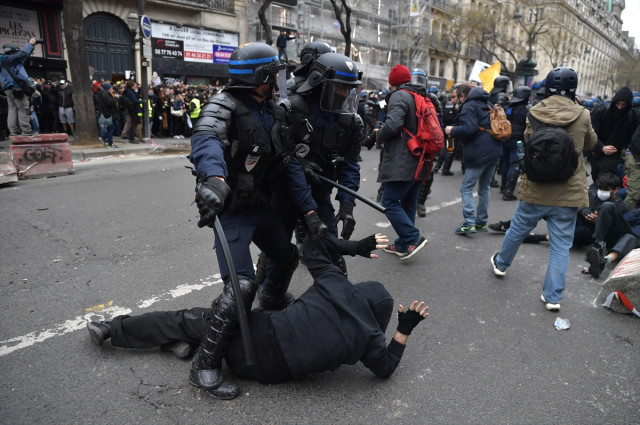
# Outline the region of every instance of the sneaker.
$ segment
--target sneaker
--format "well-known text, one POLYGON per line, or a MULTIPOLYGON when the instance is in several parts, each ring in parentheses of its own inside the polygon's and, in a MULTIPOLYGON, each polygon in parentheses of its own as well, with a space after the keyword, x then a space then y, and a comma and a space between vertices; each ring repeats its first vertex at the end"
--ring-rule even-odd
POLYGON ((475 226, 476 231, 483 232, 488 232, 488 226, 485 222, 484 224, 476 223, 475 226))
POLYGON ((545 242, 547 241, 546 236, 547 235, 541 234, 530 233, 524 238, 523 243, 534 244, 536 244, 540 242, 545 242))
POLYGON ((463 223, 462 225, 455 229, 455 233, 461 235, 466 235, 476 233, 476 229, 474 225, 469 226, 463 223))
POLYGON ((87 328, 93 341, 97 345, 102 345, 103 341, 110 338, 111 334, 111 326, 110 322, 106 321, 99 322, 87 322, 87 328))
POLYGON ((426 246, 428 242, 425 238, 421 236, 416 243, 409 246, 407 250, 400 258, 401 261, 407 260, 413 256, 421 249, 425 246, 426 246))
POLYGON ((493 179, 490 184, 490 187, 495 188, 500 187, 500 185, 497 180, 493 179))
POLYGON ((388 253, 393 254, 400 256, 403 256, 405 253, 405 251, 399 251, 395 245, 396 244, 391 244, 382 250, 388 253))
POLYGON ((500 221, 497 223, 489 224, 488 227, 489 228, 495 231, 504 232, 505 232, 509 229, 510 225, 510 220, 508 221, 500 221))
POLYGON ((500 270, 495 261, 495 259, 498 254, 499 253, 495 253, 491 258, 491 262, 493 269, 494 274, 499 277, 502 277, 506 275, 506 270, 500 270))
POLYGON ((544 294, 542 294, 541 296, 541 300, 544 304, 545 302, 545 308, 550 311, 559 311, 561 306, 560 305, 559 303, 555 303, 547 302, 547 301, 544 296, 544 294))
POLYGON ((606 266, 606 262, 603 256, 603 252, 601 248, 594 246, 587 251, 586 256, 587 260, 590 265, 588 270, 590 274, 594 277, 598 278, 606 266))

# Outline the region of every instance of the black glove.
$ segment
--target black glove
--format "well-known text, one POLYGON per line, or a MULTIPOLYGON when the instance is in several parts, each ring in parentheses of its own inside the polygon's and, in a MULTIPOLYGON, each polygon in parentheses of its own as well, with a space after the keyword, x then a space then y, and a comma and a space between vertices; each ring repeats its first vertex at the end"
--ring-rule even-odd
POLYGON ((318 213, 315 211, 311 213, 304 216, 306 225, 310 235, 314 238, 318 237, 323 239, 328 229, 328 227, 319 217, 318 213))
POLYGON ((375 144, 376 140, 375 139, 375 133, 372 133, 370 134, 364 138, 361 144, 367 148, 369 150, 371 150, 375 144))
POLYGON ((309 161, 302 165, 305 176, 310 185, 320 185, 321 183, 320 179, 319 179, 317 174, 322 174, 322 168, 318 165, 313 162, 309 161))
POLYGON ((216 216, 223 210, 225 200, 231 191, 228 185, 223 181, 215 177, 211 177, 196 186, 196 203, 201 217, 197 224, 201 228, 206 226, 211 227, 216 216))
POLYGON ((377 244, 375 235, 372 235, 357 242, 356 249, 356 254, 366 258, 370 258, 371 252, 375 250, 377 244))
POLYGON ((351 236, 355 228, 356 221, 353 216, 353 212, 354 204, 346 203, 340 203, 339 211, 333 224, 337 225, 339 221, 343 221, 343 228, 341 233, 341 237, 348 240, 351 236))
POLYGON ((405 335, 410 335, 412 331, 417 325, 421 321, 425 319, 418 311, 414 310, 410 310, 403 312, 398 312, 398 322, 397 331, 405 335))

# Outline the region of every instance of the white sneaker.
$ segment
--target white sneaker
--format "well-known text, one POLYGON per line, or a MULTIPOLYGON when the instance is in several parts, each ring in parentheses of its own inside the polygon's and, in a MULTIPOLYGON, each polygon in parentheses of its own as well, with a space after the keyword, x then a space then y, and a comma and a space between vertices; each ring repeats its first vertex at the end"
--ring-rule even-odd
POLYGON ((494 274, 499 277, 502 277, 506 275, 506 270, 504 271, 499 269, 495 262, 496 256, 497 258, 498 253, 495 253, 491 258, 491 262, 493 269, 494 274))
POLYGON ((559 311, 561 306, 560 305, 559 303, 553 303, 547 302, 544 296, 544 294, 541 295, 541 301, 546 304, 545 305, 546 309, 550 311, 559 311))

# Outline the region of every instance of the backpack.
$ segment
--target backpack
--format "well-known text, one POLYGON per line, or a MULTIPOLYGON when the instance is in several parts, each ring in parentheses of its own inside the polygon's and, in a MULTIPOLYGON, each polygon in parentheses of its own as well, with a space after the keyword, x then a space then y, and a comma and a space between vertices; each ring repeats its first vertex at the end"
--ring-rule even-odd
POLYGON ((505 111, 500 105, 488 103, 489 109, 490 129, 488 130, 479 126, 478 129, 482 131, 487 131, 491 136, 500 141, 508 141, 511 136, 511 124, 506 115, 505 111))
POLYGON ((560 182, 568 180, 574 174, 578 164, 578 158, 571 135, 564 128, 543 123, 536 119, 529 113, 527 117, 532 126, 534 131, 525 145, 524 170, 528 180, 539 183, 552 182, 560 182))
POLYGON ((425 162, 429 160, 429 167, 431 166, 434 156, 442 150, 444 146, 444 137, 436 111, 435 107, 430 99, 421 95, 405 89, 400 89, 409 93, 413 96, 416 108, 417 128, 416 134, 411 133, 404 125, 402 128, 411 138, 407 141, 407 145, 412 154, 419 158, 418 165, 414 177, 414 181, 419 181, 421 172, 425 162))

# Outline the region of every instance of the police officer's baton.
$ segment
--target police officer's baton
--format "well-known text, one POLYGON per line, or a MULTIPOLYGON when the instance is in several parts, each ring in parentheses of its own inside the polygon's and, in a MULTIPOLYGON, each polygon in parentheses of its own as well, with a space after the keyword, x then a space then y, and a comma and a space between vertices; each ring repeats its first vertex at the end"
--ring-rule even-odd
POLYGON ((331 185, 342 191, 346 192, 368 205, 380 212, 384 214, 386 213, 386 208, 375 202, 365 197, 357 192, 321 175, 317 175, 320 181, 331 185))
POLYGON ((218 216, 216 214, 214 222, 214 230, 221 246, 231 281, 231 285, 238 309, 238 318, 242 341, 245 354, 245 362, 247 366, 255 366, 254 353, 243 300, 235 267, 233 261, 228 243, 218 216))

